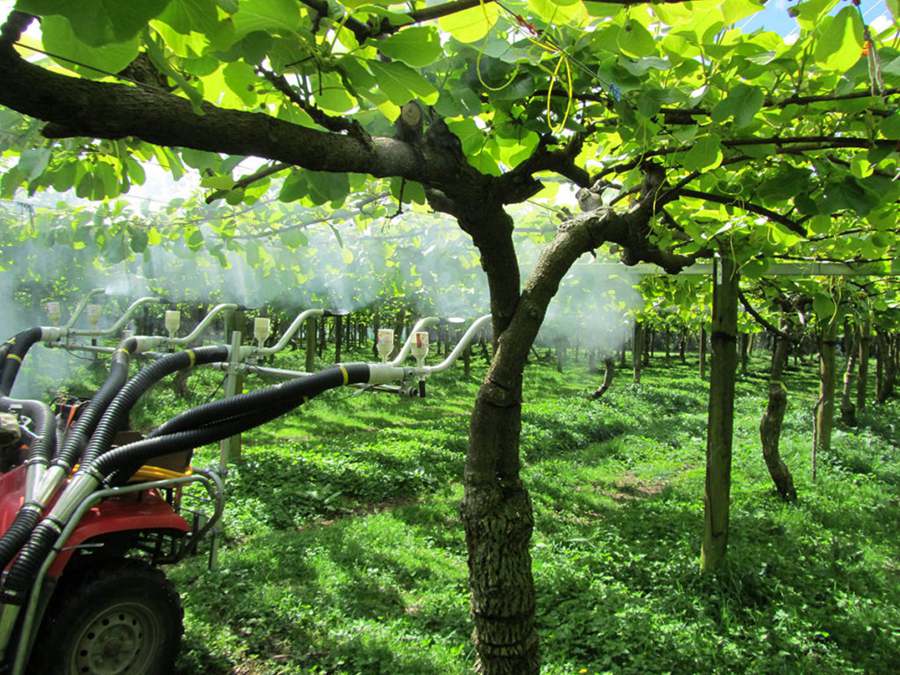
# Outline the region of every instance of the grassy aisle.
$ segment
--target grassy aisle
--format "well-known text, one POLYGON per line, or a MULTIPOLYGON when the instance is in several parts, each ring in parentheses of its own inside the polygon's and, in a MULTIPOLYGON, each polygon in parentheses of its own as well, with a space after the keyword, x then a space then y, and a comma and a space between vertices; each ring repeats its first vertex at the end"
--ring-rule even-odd
MULTIPOLYGON (((705 443, 705 386, 690 367, 659 359, 636 387, 623 372, 600 403, 585 399, 598 382, 579 363, 563 376, 542 365, 528 369, 523 431, 526 477, 536 508, 534 562, 545 669, 547 673, 747 671, 758 672, 885 672, 900 661, 897 524, 900 471, 898 401, 879 407, 859 430, 836 430, 833 455, 823 459, 818 484, 810 484, 808 466, 815 386, 813 366, 789 373, 790 398, 782 452, 795 477, 801 503, 784 507, 774 495, 759 450, 757 426, 764 404, 764 377, 752 373, 738 383, 730 566, 719 579, 703 579, 698 573, 705 443)), ((468 412, 477 386, 445 375, 431 382, 429 400, 407 400, 387 395, 331 393, 294 415, 247 438, 244 463, 229 476, 228 539, 218 573, 207 573, 204 559, 190 560, 171 571, 184 596, 187 629, 181 666, 184 673, 463 673, 471 667, 464 539, 457 513, 468 412)), ((154 416, 175 405, 165 391, 155 400, 154 416)), ((212 391, 214 375, 197 375, 196 391, 212 391)))

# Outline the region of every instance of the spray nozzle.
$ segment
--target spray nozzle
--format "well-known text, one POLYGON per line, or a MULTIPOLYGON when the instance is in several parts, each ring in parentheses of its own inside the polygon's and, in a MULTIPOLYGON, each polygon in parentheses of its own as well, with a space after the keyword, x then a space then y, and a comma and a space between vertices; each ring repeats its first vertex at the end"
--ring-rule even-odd
POLYGON ((254 337, 256 340, 260 349, 261 349, 271 333, 271 322, 269 318, 263 317, 258 317, 254 319, 254 337))
POLYGON ((414 334, 414 338, 411 347, 411 351, 419 366, 420 367, 424 365, 424 361, 428 354, 429 348, 429 333, 426 331, 419 331, 414 334))
POLYGON ((382 362, 386 363, 394 348, 394 330, 385 328, 383 329, 379 329, 377 335, 377 350, 382 362))
POLYGON ((102 310, 101 306, 96 304, 88 304, 86 308, 86 315, 88 322, 92 328, 96 328, 100 321, 102 310))
POLYGON ((180 327, 181 317, 181 312, 178 310, 167 310, 165 313, 164 324, 170 338, 174 338, 180 327))
POLYGON ((350 314, 350 311, 346 309, 328 309, 330 310, 325 310, 324 314, 325 316, 340 317, 346 316, 350 314))
POLYGON ((46 303, 45 307, 47 315, 51 324, 54 325, 58 325, 61 320, 61 303, 54 301, 46 303))

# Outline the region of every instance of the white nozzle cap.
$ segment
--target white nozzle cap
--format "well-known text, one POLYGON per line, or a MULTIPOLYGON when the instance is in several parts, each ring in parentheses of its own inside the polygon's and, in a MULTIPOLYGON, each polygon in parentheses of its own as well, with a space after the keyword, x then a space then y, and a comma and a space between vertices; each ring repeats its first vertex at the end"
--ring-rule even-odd
POLYGON ((45 308, 50 322, 55 325, 59 323, 61 319, 61 306, 59 302, 54 301, 46 302, 45 308))
POLYGON ((88 304, 86 308, 86 316, 88 321, 91 326, 96 326, 99 322, 101 316, 102 310, 101 306, 96 304, 88 304))
POLYGON ((261 347, 271 333, 271 322, 269 318, 263 317, 257 317, 254 321, 254 337, 261 347))
POLYGON ((179 310, 168 310, 165 312, 164 325, 170 337, 174 337, 180 327, 181 318, 181 314, 179 310))
POLYGON ((379 355, 383 361, 386 361, 394 349, 394 329, 379 329, 377 336, 377 350, 379 355))
POLYGON ((425 331, 419 331, 414 334, 414 338, 411 347, 411 351, 414 357, 418 360, 423 360, 428 355, 429 347, 429 334, 425 331))

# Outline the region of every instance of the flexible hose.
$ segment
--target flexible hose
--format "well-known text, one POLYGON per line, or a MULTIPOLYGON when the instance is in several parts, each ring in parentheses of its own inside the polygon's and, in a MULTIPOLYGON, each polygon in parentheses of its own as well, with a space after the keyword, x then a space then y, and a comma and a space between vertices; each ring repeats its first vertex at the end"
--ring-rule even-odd
MULTIPOLYGON (((120 469, 137 466, 154 457, 191 449, 239 434, 279 417, 322 391, 344 385, 367 382, 370 374, 368 364, 349 364, 325 370, 311 376, 257 392, 226 399, 230 402, 240 398, 244 405, 243 410, 233 410, 225 406, 201 405, 179 416, 183 425, 186 420, 211 425, 207 427, 176 431, 148 438, 107 451, 88 464, 83 464, 79 472, 107 476, 120 469), (237 416, 224 424, 218 421, 229 415, 237 416), (210 417, 210 411, 227 414, 210 417), (281 395, 273 398, 273 391, 281 395)), ((4 579, 1 598, 4 603, 20 604, 34 581, 41 563, 49 552, 64 525, 49 517, 38 524, 4 579)), ((116 479, 125 480, 129 477, 120 473, 116 479)), ((60 498, 60 503, 66 497, 65 491, 60 498)))
POLYGON ((62 448, 54 460, 53 465, 62 467, 68 472, 80 457, 103 413, 126 382, 128 372, 129 356, 136 350, 137 342, 133 339, 128 339, 122 343, 121 347, 113 353, 109 376, 81 413, 77 421, 67 435, 62 448))
POLYGON ((82 464, 89 465, 100 455, 107 451, 111 445, 116 433, 127 425, 129 413, 140 397, 151 387, 164 377, 179 370, 189 367, 228 360, 229 351, 227 347, 219 346, 187 350, 165 356, 144 368, 124 385, 107 407, 93 433, 81 459, 82 464))
POLYGON ((353 363, 327 369, 311 375, 250 393, 219 400, 188 410, 173 418, 159 427, 150 434, 151 438, 170 434, 182 430, 200 427, 239 415, 251 410, 265 408, 286 399, 292 400, 298 397, 313 397, 326 390, 346 384, 366 382, 369 377, 369 368, 367 364, 353 363))
MULTIPOLYGON (((56 444, 56 422, 55 417, 47 405, 37 401, 20 401, 3 397, 0 401, 0 408, 9 409, 9 405, 20 405, 23 411, 31 417, 34 423, 34 431, 36 435, 31 445, 27 462, 48 464, 51 453, 56 444)), ((24 508, 20 508, 12 524, 0 538, 0 569, 4 569, 25 542, 40 519, 40 509, 26 504, 24 508)))
MULTIPOLYGON (((95 426, 100 415, 124 383, 128 372, 128 356, 136 347, 135 340, 128 340, 113 355, 110 373, 100 390, 94 396, 66 438, 62 448, 54 454, 53 465, 63 468, 62 476, 66 476, 80 455, 82 450, 95 426)), ((12 525, 0 539, 0 569, 6 566, 26 542, 40 519, 41 513, 47 504, 39 497, 29 508, 20 509, 12 525)), ((54 432, 45 434, 46 439, 53 438, 53 445, 46 445, 56 451, 55 419, 54 432)))
POLYGON ((28 542, 22 549, 18 557, 4 579, 3 587, 0 599, 4 604, 22 605, 25 601, 29 590, 40 567, 60 533, 57 526, 48 521, 44 520, 34 527, 28 542))
POLYGON ((32 345, 41 339, 42 331, 38 326, 18 333, 7 341, 7 347, 2 364, 2 373, 0 373, 0 396, 8 396, 13 386, 22 362, 32 345))

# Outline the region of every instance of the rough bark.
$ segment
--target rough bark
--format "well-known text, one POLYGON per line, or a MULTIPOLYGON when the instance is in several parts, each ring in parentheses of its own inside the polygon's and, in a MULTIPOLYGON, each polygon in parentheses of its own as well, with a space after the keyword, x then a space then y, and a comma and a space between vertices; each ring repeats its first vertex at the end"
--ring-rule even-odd
POLYGON ((734 395, 737 360, 737 300, 738 278, 733 260, 724 258, 716 263, 712 313, 710 381, 708 414, 704 533, 701 555, 701 569, 705 572, 717 571, 725 561, 728 538, 734 395))
POLYGON ((612 358, 606 358, 604 361, 604 379, 600 387, 592 393, 591 399, 597 399, 603 396, 610 388, 614 378, 615 370, 614 362, 612 358))
POLYGON ((644 330, 642 325, 639 321, 635 321, 633 329, 632 348, 633 382, 639 384, 641 380, 641 376, 643 361, 642 357, 644 349, 644 330))
POLYGON ((819 361, 820 387, 815 419, 815 431, 812 455, 812 478, 816 479, 818 454, 830 452, 835 402, 835 351, 837 342, 836 337, 836 323, 832 321, 824 327, 820 338, 819 361))
MULTIPOLYGON (((797 497, 791 473, 780 456, 779 447, 782 425, 787 403, 787 389, 782 379, 788 356, 790 342, 783 337, 775 336, 775 341, 769 385, 767 406, 760 423, 760 435, 764 460, 771 477, 780 496, 786 501, 795 501, 797 497)), ((784 321, 781 326, 787 326, 784 321)))
POLYGON ((876 374, 876 402, 882 405, 892 396, 896 374, 893 350, 893 342, 889 333, 880 331, 877 335, 876 374))
POLYGON ((706 364, 707 336, 705 326, 701 326, 699 342, 699 375, 701 379, 705 379, 706 375, 706 364))
POLYGON ((859 332, 858 347, 858 374, 856 386, 856 408, 857 414, 861 414, 865 412, 867 395, 871 332, 870 324, 867 319, 861 327, 859 332))
POLYGON ((740 353, 740 371, 741 375, 746 375, 748 370, 749 356, 749 334, 744 332, 745 333, 740 333, 739 339, 740 353))
POLYGON ((316 326, 316 317, 310 317, 306 322, 306 337, 305 366, 306 372, 313 372, 315 368, 316 346, 316 337, 317 333, 316 326))
POLYGON ((850 326, 849 322, 845 322, 845 327, 843 339, 844 351, 847 357, 841 393, 840 410, 842 423, 851 427, 856 424, 855 408, 852 397, 852 387, 857 353, 854 342, 853 332, 850 326))

